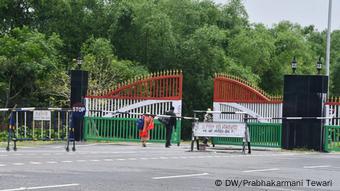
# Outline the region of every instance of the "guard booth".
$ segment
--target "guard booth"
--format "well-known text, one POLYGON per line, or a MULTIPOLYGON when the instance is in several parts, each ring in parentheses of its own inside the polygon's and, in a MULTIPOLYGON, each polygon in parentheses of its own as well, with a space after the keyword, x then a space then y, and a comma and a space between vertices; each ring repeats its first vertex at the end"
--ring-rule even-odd
POLYGON ((242 152, 245 153, 246 145, 248 146, 248 154, 251 154, 250 138, 249 133, 249 129, 247 125, 248 115, 243 112, 230 112, 210 111, 206 111, 194 110, 194 118, 195 120, 192 125, 192 132, 191 151, 193 151, 195 142, 198 151, 199 149, 199 138, 202 137, 216 138, 217 137, 230 137, 241 138, 243 139, 242 152), (199 122, 197 117, 196 117, 198 113, 210 113, 215 115, 226 114, 243 114, 243 121, 227 121, 221 122, 223 121, 213 122, 214 121, 208 122, 199 122))

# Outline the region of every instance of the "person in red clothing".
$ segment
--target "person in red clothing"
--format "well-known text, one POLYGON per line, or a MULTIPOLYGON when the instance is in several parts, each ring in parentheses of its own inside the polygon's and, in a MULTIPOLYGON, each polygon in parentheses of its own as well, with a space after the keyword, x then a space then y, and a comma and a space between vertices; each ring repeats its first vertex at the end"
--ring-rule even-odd
POLYGON ((143 148, 144 147, 146 147, 146 143, 150 138, 150 136, 149 131, 154 128, 154 121, 153 116, 149 114, 145 114, 144 116, 143 114, 144 121, 144 125, 142 131, 141 129, 139 133, 141 140, 143 148))

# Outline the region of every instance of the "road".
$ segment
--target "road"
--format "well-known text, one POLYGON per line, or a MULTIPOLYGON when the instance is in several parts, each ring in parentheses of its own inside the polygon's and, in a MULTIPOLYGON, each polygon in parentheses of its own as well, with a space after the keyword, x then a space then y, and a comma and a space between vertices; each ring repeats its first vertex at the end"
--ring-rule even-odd
POLYGON ((17 152, 12 151, 6 152, 4 148, 0 151, 0 191, 30 190, 93 191, 109 191, 113 190, 124 191, 150 191, 171 190, 182 191, 234 190, 241 191, 245 190, 268 191, 281 190, 285 191, 312 190, 340 190, 340 154, 336 153, 301 152, 270 150, 254 150, 251 155, 243 155, 240 150, 230 150, 223 147, 211 148, 204 152, 189 152, 189 145, 174 146, 165 149, 163 144, 148 144, 145 149, 136 143, 106 144, 79 143, 76 152, 65 152, 64 145, 58 144, 46 145, 28 148, 18 148, 17 152))

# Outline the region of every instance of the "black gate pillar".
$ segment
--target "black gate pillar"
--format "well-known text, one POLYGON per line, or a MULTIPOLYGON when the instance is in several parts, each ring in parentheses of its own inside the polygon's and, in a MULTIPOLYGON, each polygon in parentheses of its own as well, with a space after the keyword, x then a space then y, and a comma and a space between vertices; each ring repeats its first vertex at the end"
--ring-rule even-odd
MULTIPOLYGON (((75 108, 84 107, 84 97, 86 96, 88 87, 88 73, 87 71, 79 70, 72 70, 70 71, 71 75, 71 96, 70 101, 71 105, 70 106, 71 108, 75 108)), ((77 115, 77 117, 73 117, 72 125, 73 123, 74 125, 74 137, 76 141, 84 140, 83 139, 83 117, 77 115)))
POLYGON ((327 97, 328 81, 328 77, 320 75, 285 75, 284 80, 283 114, 282 143, 282 148, 287 149, 302 148, 313 149, 319 151, 323 151, 323 126, 324 120, 314 118, 314 119, 303 118, 301 119, 285 119, 285 117, 325 117, 324 106, 327 97))

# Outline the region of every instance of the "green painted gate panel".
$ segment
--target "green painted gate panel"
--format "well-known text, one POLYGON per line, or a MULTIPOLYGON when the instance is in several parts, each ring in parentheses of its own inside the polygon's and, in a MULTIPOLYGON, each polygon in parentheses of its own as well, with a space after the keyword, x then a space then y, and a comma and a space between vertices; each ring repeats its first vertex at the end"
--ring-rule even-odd
MULTIPOLYGON (((84 140, 111 141, 119 141, 136 142, 140 141, 139 132, 136 126, 137 118, 115 118, 93 117, 85 117, 84 122, 84 140)), ((165 142, 166 132, 165 126, 161 124, 158 120, 154 120, 155 125, 154 129, 150 130, 150 138, 149 142, 165 142)), ((181 121, 177 119, 176 129, 173 133, 171 142, 174 143, 180 144, 181 132, 181 121)))
POLYGON ((340 151, 340 126, 324 126, 325 134, 325 139, 324 150, 328 152, 335 151, 340 151))
MULTIPOLYGON (((282 125, 279 123, 248 123, 248 125, 250 133, 250 138, 251 144, 252 146, 267 147, 272 147, 281 148, 281 139, 282 125)), ((232 145, 242 145, 243 139, 241 138, 237 138, 230 137, 226 138, 213 138, 213 144, 232 145)))

